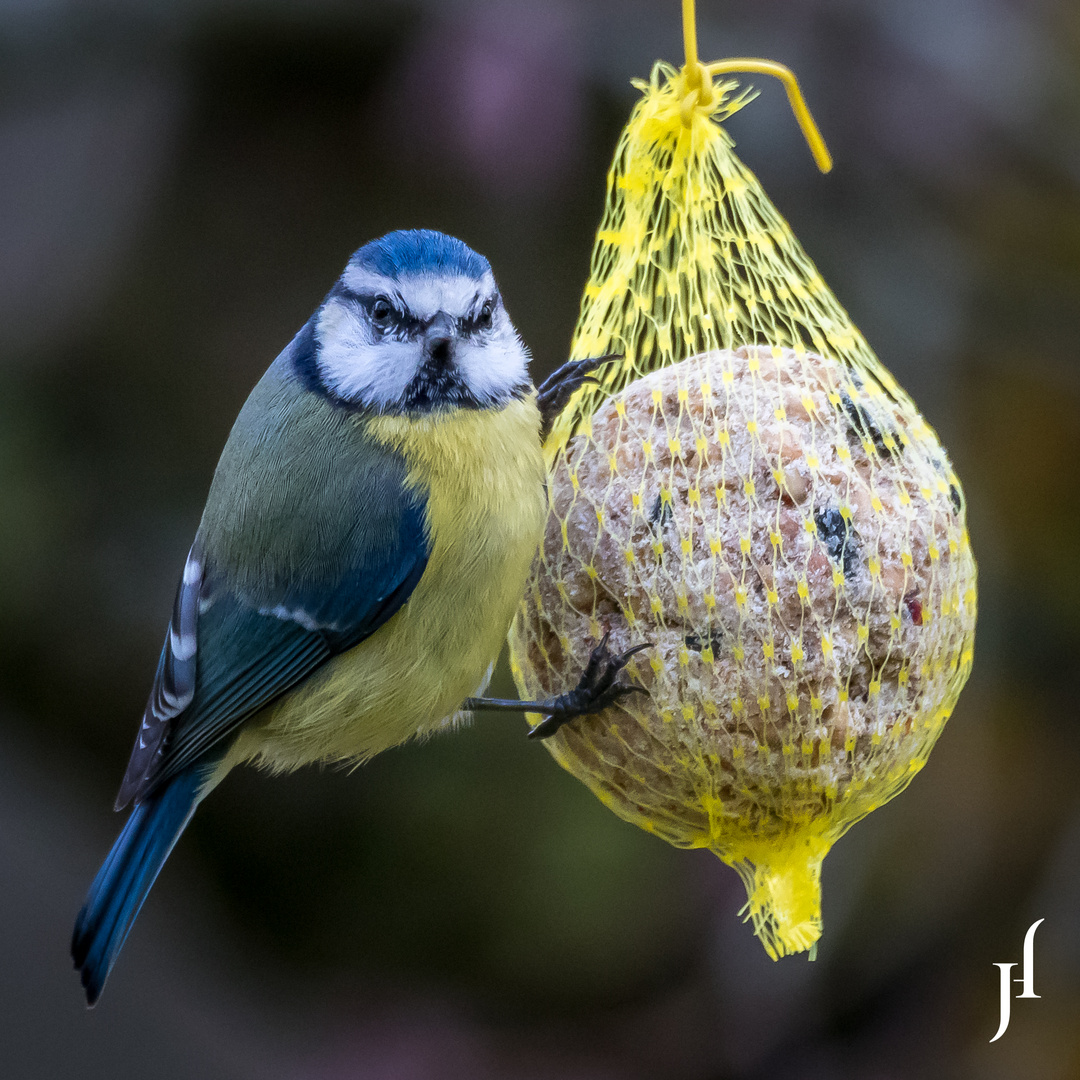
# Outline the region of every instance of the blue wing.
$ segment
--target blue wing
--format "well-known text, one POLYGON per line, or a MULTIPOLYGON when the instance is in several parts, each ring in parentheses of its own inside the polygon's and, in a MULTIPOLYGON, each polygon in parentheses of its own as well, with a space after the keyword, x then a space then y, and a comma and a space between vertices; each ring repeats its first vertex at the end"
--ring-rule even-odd
POLYGON ((399 455, 366 439, 353 419, 306 394, 294 395, 273 368, 252 397, 259 403, 255 420, 235 427, 212 487, 199 535, 188 557, 153 686, 116 804, 119 810, 133 798, 138 802, 228 739, 247 718, 292 687, 333 656, 351 648, 376 631, 407 601, 426 568, 429 551, 424 494, 408 486, 406 464, 399 455), (283 427, 289 434, 269 451, 266 430, 283 427))
POLYGON ((332 591, 297 580, 277 596, 263 596, 253 603, 226 588, 215 593, 203 573, 192 573, 192 563, 200 563, 194 548, 180 589, 153 688, 117 802, 118 809, 134 797, 138 801, 232 734, 247 718, 299 682, 328 659, 355 646, 379 628, 406 602, 425 570, 429 549, 420 506, 409 506, 402 515, 397 548, 351 568, 332 591), (183 616, 203 605, 193 630, 186 629, 183 616))

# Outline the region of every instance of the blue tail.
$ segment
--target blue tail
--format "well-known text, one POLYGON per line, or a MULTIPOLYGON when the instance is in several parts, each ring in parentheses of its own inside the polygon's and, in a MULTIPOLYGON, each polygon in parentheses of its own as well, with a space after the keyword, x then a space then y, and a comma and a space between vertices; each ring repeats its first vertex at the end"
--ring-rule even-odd
POLYGON ((206 767, 199 765, 179 774, 150 795, 135 808, 94 880, 76 920, 72 939, 71 952, 90 1006, 95 1004, 116 959, 156 877, 196 807, 206 775, 206 767))

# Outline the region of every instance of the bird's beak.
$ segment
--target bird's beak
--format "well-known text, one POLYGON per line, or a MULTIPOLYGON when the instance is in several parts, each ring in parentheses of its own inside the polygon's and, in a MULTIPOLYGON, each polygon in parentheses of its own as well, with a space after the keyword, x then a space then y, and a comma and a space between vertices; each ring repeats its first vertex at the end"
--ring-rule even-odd
POLYGON ((440 312, 431 319, 424 331, 424 351, 426 356, 440 364, 449 363, 452 358, 454 341, 456 337, 456 332, 453 320, 445 312, 440 312))

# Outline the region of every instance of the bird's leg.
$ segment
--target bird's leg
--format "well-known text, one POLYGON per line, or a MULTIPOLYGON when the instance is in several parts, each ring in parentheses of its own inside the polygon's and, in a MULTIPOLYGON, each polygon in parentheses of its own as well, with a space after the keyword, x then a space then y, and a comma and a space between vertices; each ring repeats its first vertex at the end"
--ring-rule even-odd
POLYGON ((596 713, 615 701, 629 694, 646 692, 643 687, 617 682, 618 675, 633 655, 648 647, 651 643, 646 642, 620 654, 613 654, 607 647, 610 634, 606 635, 592 651, 582 676, 574 689, 558 696, 540 701, 486 698, 468 698, 463 704, 463 709, 532 712, 546 714, 546 718, 529 732, 529 738, 548 738, 568 722, 583 715, 596 713))
POLYGON ((598 380, 590 374, 601 365, 622 358, 621 354, 610 354, 597 358, 592 358, 575 361, 568 361, 551 374, 538 388, 537 402, 541 415, 541 442, 546 439, 557 417, 565 407, 574 393, 585 383, 598 384, 598 380))

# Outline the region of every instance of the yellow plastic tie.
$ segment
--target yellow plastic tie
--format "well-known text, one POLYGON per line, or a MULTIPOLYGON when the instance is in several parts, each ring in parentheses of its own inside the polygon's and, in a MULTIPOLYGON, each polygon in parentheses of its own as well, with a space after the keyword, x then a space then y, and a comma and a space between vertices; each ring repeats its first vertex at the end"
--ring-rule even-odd
POLYGON ((698 68, 697 36, 696 29, 695 0, 683 0, 682 6, 683 18, 684 48, 687 70, 694 70, 698 68))
POLYGON ((731 58, 706 65, 705 69, 711 77, 719 74, 741 72, 758 73, 771 75, 781 80, 785 87, 791 107, 820 171, 827 174, 832 168, 832 158, 804 99, 796 77, 790 69, 778 62, 756 58, 731 58))
POLYGON ((717 99, 712 80, 717 75, 735 73, 758 73, 776 77, 783 83, 793 112, 819 169, 824 174, 832 169, 832 158, 801 92, 797 78, 791 70, 778 62, 759 58, 730 58, 703 65, 698 58, 695 7, 695 0, 682 0, 685 64, 681 78, 688 91, 681 101, 680 114, 684 126, 690 126, 695 107, 710 111, 717 99))

